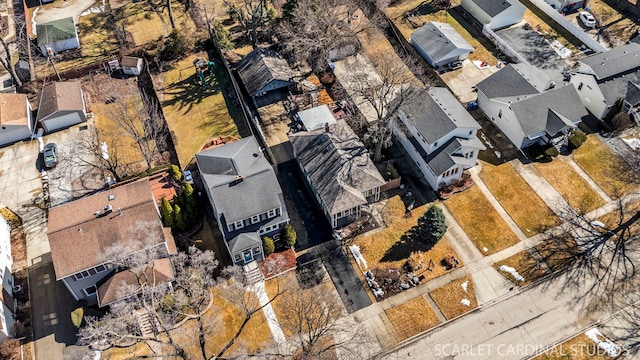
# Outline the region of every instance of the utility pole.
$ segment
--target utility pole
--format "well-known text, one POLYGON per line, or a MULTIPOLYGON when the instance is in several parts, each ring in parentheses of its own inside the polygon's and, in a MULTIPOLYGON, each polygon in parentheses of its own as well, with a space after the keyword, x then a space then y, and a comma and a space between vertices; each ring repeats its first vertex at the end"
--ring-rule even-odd
POLYGON ((58 81, 62 81, 60 76, 55 65, 53 58, 54 53, 52 48, 48 47, 47 46, 47 51, 48 59, 51 63, 55 73, 58 79, 58 81))

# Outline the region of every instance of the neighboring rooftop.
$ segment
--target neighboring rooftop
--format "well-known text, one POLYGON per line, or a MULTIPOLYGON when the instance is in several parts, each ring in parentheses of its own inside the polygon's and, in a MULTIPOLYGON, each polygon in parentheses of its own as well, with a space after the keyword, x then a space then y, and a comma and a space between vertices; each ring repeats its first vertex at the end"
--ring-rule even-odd
POLYGON ((325 128, 307 132, 299 132, 289 136, 295 153, 326 208, 333 214, 368 203, 362 192, 384 185, 386 183, 371 160, 365 147, 349 126, 344 120, 339 120, 333 125, 329 126, 328 133, 325 128))
POLYGON ((41 91, 37 116, 37 122, 48 116, 58 111, 84 111, 84 101, 80 82, 76 81, 69 81, 67 82, 55 82, 48 85, 41 91))
POLYGON ((640 44, 633 42, 608 51, 588 56, 579 61, 590 68, 598 81, 611 77, 621 75, 624 73, 640 67, 640 44))
POLYGON ((236 65, 237 70, 249 94, 252 96, 256 94, 268 84, 274 80, 278 80, 286 82, 291 82, 295 75, 289 66, 286 60, 280 57, 276 52, 265 50, 260 48, 256 48, 244 58, 236 65))
POLYGON ((420 89, 403 102, 399 109, 416 128, 429 144, 433 144, 450 132, 458 128, 471 128, 480 129, 480 126, 448 89, 440 87, 433 87, 429 89, 420 89))
POLYGON ((141 58, 128 56, 123 56, 120 62, 120 66, 127 67, 137 67, 139 62, 142 60, 141 58))
POLYGON ((36 24, 37 46, 50 44, 59 41, 76 37, 76 29, 74 21, 72 17, 61 19, 41 24, 36 24))
POLYGON ((476 4, 486 13, 490 16, 493 17, 501 13, 513 5, 510 2, 514 0, 471 0, 476 4))
POLYGON ((598 85, 602 94, 604 95, 605 101, 608 105, 613 105, 621 98, 625 98, 633 93, 629 93, 629 83, 640 84, 640 67, 638 70, 621 75, 599 83, 598 85))
POLYGON ((541 92, 549 86, 549 78, 534 66, 523 64, 509 64, 476 85, 476 88, 481 91, 489 98, 498 98, 536 94, 541 92))
POLYGON ((336 123, 336 120, 327 104, 309 109, 298 112, 297 114, 304 127, 307 131, 311 131, 323 128, 327 125, 332 125, 336 123))
POLYGON ((0 93, 0 125, 5 126, 29 126, 29 114, 30 110, 27 106, 27 98, 25 94, 14 94, 0 93))
POLYGON ((429 22, 418 29, 411 34, 411 38, 416 42, 428 53, 430 57, 436 61, 448 58, 451 53, 460 49, 471 52, 474 52, 474 47, 467 42, 450 24, 438 22, 429 22))

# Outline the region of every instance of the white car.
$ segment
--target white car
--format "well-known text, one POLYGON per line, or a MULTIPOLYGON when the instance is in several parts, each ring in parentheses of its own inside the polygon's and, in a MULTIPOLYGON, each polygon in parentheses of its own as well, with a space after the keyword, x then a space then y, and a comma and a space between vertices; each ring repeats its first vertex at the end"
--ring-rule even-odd
POLYGON ((584 25, 585 27, 592 28, 596 27, 596 21, 592 14, 588 12, 584 11, 583 11, 579 13, 579 17, 581 21, 584 25))

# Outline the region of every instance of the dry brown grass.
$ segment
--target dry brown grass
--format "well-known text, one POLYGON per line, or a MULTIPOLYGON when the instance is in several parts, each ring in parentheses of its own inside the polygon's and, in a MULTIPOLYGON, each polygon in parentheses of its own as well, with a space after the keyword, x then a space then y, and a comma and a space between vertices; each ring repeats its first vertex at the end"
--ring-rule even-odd
POLYGON ((622 15, 616 10, 612 8, 602 0, 589 0, 588 6, 594 14, 602 19, 603 24, 611 33, 614 36, 623 43, 625 43, 640 29, 640 25, 632 20, 622 15))
MULTIPOLYGON (((142 342, 129 347, 123 348, 112 348, 108 349, 102 353, 102 359, 107 360, 126 360, 138 357, 142 357, 149 356, 153 354, 153 352, 149 346, 146 343, 142 342)), ((162 351, 160 354, 169 354, 173 352, 171 347, 166 345, 161 347, 162 351)), ((163 359, 174 360, 181 359, 176 356, 163 356, 163 359)))
MULTIPOLYGON (((529 9, 526 9, 523 19, 535 29, 544 35, 547 35, 552 37, 559 42, 572 51, 576 51, 577 49, 575 45, 568 40, 560 33, 550 26, 550 25, 529 9)), ((565 29, 560 28, 564 33, 565 29)))
POLYGON ((408 301, 401 305, 385 310, 385 314, 391 323, 398 342, 399 342, 427 330, 439 324, 439 321, 435 313, 423 296, 419 296, 408 301))
POLYGON ((476 185, 458 194, 455 194, 445 201, 445 204, 465 232, 474 243, 479 250, 485 254, 491 254, 511 246, 519 241, 505 222, 489 202, 476 185), (486 246, 487 252, 483 251, 486 246))
POLYGON ((412 217, 404 218, 405 207, 399 195, 389 199, 383 211, 383 217, 387 227, 373 234, 357 236, 353 243, 359 246, 362 254, 366 261, 369 269, 382 268, 398 268, 402 267, 412 252, 422 252, 419 256, 426 266, 432 259, 435 264, 432 271, 423 272, 426 281, 441 275, 447 271, 444 267, 439 265, 446 255, 452 255, 457 257, 455 251, 446 239, 442 239, 431 248, 426 244, 409 241, 405 242, 400 241, 403 235, 417 224, 418 218, 425 213, 430 204, 421 206, 412 210, 412 217))
POLYGON ((586 142, 579 148, 573 152, 573 159, 610 197, 617 198, 629 193, 638 188, 627 181, 632 177, 631 170, 625 162, 621 159, 601 141, 593 135, 589 135, 586 142))
POLYGON ((231 135, 239 137, 239 132, 229 112, 223 93, 227 87, 227 80, 218 66, 214 67, 215 79, 212 84, 204 88, 195 74, 193 62, 196 58, 207 58, 206 53, 198 53, 189 56, 175 64, 174 69, 165 73, 162 83, 163 90, 160 95, 162 108, 170 130, 173 136, 180 164, 185 167, 193 157, 209 139, 220 136, 231 135))
POLYGON ((525 235, 532 236, 551 227, 553 227, 559 224, 559 220, 553 212, 510 164, 504 164, 497 166, 482 162, 483 166, 480 176, 489 189, 505 210, 515 222, 525 235))
POLYGON ((564 342, 533 358, 532 360, 599 360, 612 359, 589 338, 585 334, 581 334, 564 342))
POLYGON ((509 280, 518 285, 525 285, 534 282, 544 276, 546 272, 538 263, 531 253, 531 250, 525 250, 494 264, 494 267, 509 280), (514 279, 512 275, 499 269, 501 265, 505 265, 514 268, 520 275, 524 277, 524 281, 521 282, 514 279))
POLYGON ((558 157, 547 163, 535 163, 535 167, 550 184, 559 192, 572 208, 585 213, 589 212, 604 205, 604 201, 592 187, 576 172, 570 167, 562 157, 558 157))
POLYGON ((574 261, 580 250, 577 245, 574 239, 568 235, 563 238, 551 239, 545 240, 541 243, 535 246, 535 248, 546 263, 553 272, 557 271, 571 265, 574 261))
POLYGON ((477 308, 478 304, 476 298, 474 284, 470 275, 451 282, 448 284, 428 293, 429 294, 447 320, 449 320, 477 308), (460 302, 464 299, 470 300, 470 304, 468 307, 460 302), (467 284, 467 292, 462 288, 462 284, 466 282, 467 284))
MULTIPOLYGON (((168 14, 168 9, 162 7, 161 15, 166 25, 166 30, 163 26, 159 16, 154 12, 150 8, 146 2, 132 2, 116 10, 122 12, 122 17, 126 19, 126 30, 132 34, 135 45, 142 45, 168 35, 172 30, 168 14)), ((195 30, 195 26, 189 15, 184 12, 184 6, 178 2, 172 2, 172 7, 173 15, 177 28, 183 35, 187 35, 195 30)))

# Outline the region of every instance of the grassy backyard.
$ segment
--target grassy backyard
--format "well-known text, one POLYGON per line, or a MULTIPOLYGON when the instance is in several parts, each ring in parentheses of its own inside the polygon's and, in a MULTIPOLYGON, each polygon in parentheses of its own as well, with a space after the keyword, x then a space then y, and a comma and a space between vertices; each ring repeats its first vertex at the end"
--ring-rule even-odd
POLYGON ((541 243, 535 246, 535 249, 548 266, 551 271, 554 272, 571 265, 575 260, 580 251, 574 239, 567 235, 563 237, 546 239, 541 243))
POLYGON ((409 256, 413 253, 418 253, 425 265, 432 260, 436 265, 429 271, 423 273, 426 281, 441 275, 447 271, 444 267, 439 265, 446 255, 457 256, 454 250, 445 238, 432 246, 424 242, 408 239, 403 237, 410 229, 417 225, 418 218, 427 210, 429 204, 413 209, 411 217, 405 218, 405 206, 398 195, 389 200, 382 214, 387 227, 376 233, 364 236, 360 235, 354 240, 354 244, 359 246, 362 254, 366 261, 369 269, 382 268, 399 268, 403 266, 409 256))
POLYGON ((535 163, 536 170, 559 192, 572 208, 580 212, 587 213, 605 204, 604 200, 595 191, 581 176, 568 165, 565 159, 561 157, 558 157, 547 163, 535 163))
POLYGON ((447 320, 451 319, 468 312, 478 307, 473 281, 469 275, 451 282, 448 284, 428 293, 436 304, 447 320), (465 305, 462 301, 465 299, 469 301, 469 305, 465 305), (462 286, 466 283, 466 289, 462 286))
POLYGON ((197 58, 207 58, 206 53, 198 53, 189 56, 177 63, 173 69, 161 75, 156 81, 162 84, 162 89, 159 93, 162 108, 172 135, 181 166, 186 166, 205 143, 209 139, 220 136, 229 135, 239 137, 239 132, 233 118, 239 118, 238 110, 234 107, 228 108, 224 94, 228 87, 228 80, 223 70, 218 66, 214 66, 214 76, 209 76, 209 85, 203 88, 194 70, 193 61, 197 58))
POLYGON ((546 272, 543 267, 539 265, 531 250, 525 250, 494 264, 495 268, 510 281, 521 286, 534 282, 544 276, 546 272), (505 265, 515 269, 524 279, 524 281, 519 281, 515 279, 513 275, 508 272, 499 269, 503 265, 505 265))
POLYGON ((595 344, 596 343, 584 334, 581 334, 560 344, 533 358, 532 360, 598 360, 613 359, 595 344))
POLYGON ((483 162, 480 177, 505 210, 515 222, 525 235, 532 236, 551 227, 555 226, 560 222, 552 211, 510 164, 504 164, 497 166, 483 162))
POLYGON ((607 194, 613 198, 617 198, 629 193, 636 188, 628 180, 634 177, 631 173, 631 170, 625 162, 621 159, 599 139, 593 135, 590 135, 585 143, 579 148, 573 152, 573 159, 607 194))
MULTIPOLYGON (((167 8, 163 7, 159 10, 159 13, 153 12, 147 2, 133 2, 114 10, 116 18, 124 19, 126 29, 131 35, 136 46, 142 45, 168 35, 172 30, 167 8)), ((178 2, 172 2, 172 9, 176 27, 182 33, 186 35, 191 33, 195 30, 195 26, 189 16, 184 10, 184 5, 178 2)))
POLYGON ((492 206, 476 185, 464 191, 456 194, 455 194, 445 201, 445 204, 465 232, 474 243, 478 249, 485 254, 491 254, 513 245, 518 242, 518 239, 506 223, 492 206))
POLYGON ((396 336, 396 342, 399 342, 429 329, 439 324, 439 320, 427 301, 423 296, 419 296, 397 306, 384 311, 390 322, 396 336))
POLYGON ((640 29, 640 25, 632 20, 622 15, 616 10, 612 8, 602 0, 589 0, 588 5, 594 15, 601 18, 604 26, 618 39, 623 43, 625 43, 640 29))

